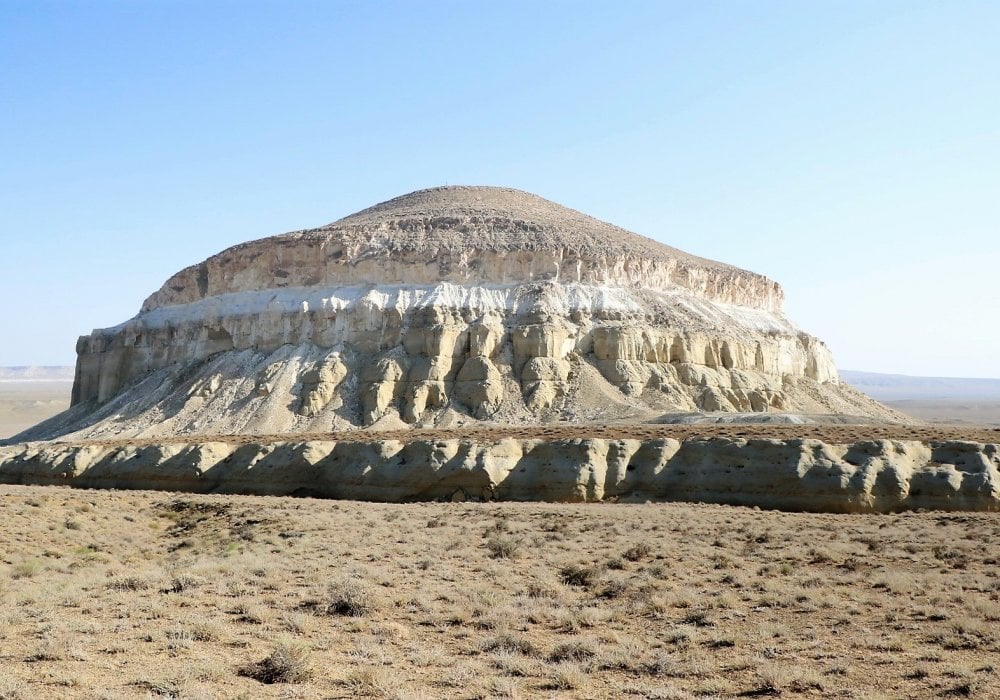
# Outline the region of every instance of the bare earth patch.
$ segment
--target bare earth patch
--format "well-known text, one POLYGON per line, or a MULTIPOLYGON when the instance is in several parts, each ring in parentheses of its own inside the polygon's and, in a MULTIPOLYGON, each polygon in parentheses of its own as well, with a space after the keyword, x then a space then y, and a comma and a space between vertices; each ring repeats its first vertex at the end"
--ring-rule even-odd
POLYGON ((689 504, 601 505, 426 503, 399 505, 305 499, 75 490, 51 487, 0 486, 0 698, 244 697, 328 698, 549 697, 571 698, 806 697, 992 697, 1000 679, 1000 518, 995 514, 815 515, 689 504))

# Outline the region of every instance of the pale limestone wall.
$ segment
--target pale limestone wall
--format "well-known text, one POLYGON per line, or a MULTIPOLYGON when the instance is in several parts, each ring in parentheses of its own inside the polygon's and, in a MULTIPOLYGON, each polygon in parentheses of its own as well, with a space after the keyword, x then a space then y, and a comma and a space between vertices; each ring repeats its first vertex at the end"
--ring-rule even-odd
MULTIPOLYGON (((797 330, 782 315, 680 296, 613 287, 552 283, 475 288, 447 284, 291 289, 280 292, 242 293, 145 312, 122 325, 80 338, 73 404, 105 403, 157 370, 206 362, 228 352, 277 353, 281 348, 305 346, 313 359, 298 375, 299 414, 314 417, 342 393, 338 403, 362 402, 358 424, 370 425, 393 410, 409 424, 426 419, 429 413, 452 406, 480 419, 493 417, 506 401, 524 405, 531 412, 551 410, 573 403, 575 367, 589 363, 624 399, 653 410, 764 411, 816 411, 795 392, 795 380, 805 379, 836 393, 837 375, 830 353, 821 342, 797 330)), ((214 394, 224 377, 209 378, 196 390, 199 398, 214 394)), ((247 391, 269 391, 267 379, 247 391)))
POLYGON ((676 289, 703 299, 780 313, 784 295, 779 285, 766 277, 734 268, 719 269, 684 260, 619 257, 612 250, 604 257, 584 259, 567 250, 465 251, 458 253, 399 252, 390 257, 375 254, 365 242, 345 246, 311 238, 273 238, 244 244, 177 273, 143 303, 144 311, 236 292, 301 287, 378 284, 391 285, 430 285, 441 282, 465 285, 481 285, 547 281, 657 289, 676 289))
POLYGON ((232 247, 171 277, 141 308, 145 311, 230 293, 285 288, 360 284, 425 285, 447 282, 463 285, 511 284, 548 281, 681 291, 699 298, 780 313, 783 293, 778 285, 766 277, 722 263, 700 258, 523 191, 506 188, 457 186, 417 191, 379 204, 323 227, 252 241, 232 247))
POLYGON ((969 442, 872 441, 834 445, 815 440, 745 440, 722 438, 675 440, 505 440, 481 443, 471 440, 382 441, 375 438, 347 442, 299 441, 237 445, 218 442, 196 442, 132 447, 41 445, 0 448, 0 483, 68 485, 87 488, 144 488, 220 493, 299 495, 384 501, 412 501, 445 499, 563 501, 694 501, 825 512, 890 512, 917 508, 1000 511, 1000 445, 969 442))

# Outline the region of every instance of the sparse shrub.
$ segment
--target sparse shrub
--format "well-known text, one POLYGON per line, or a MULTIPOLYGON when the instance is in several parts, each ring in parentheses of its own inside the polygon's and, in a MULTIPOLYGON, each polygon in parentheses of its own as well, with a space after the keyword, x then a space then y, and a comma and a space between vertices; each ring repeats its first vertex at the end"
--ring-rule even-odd
POLYGON ((564 584, 582 587, 589 587, 594 583, 603 570, 597 565, 575 565, 571 564, 561 568, 559 572, 560 579, 564 584))
POLYGON ((885 542, 879 539, 868 537, 862 537, 855 540, 858 542, 866 545, 869 552, 876 554, 884 552, 885 548, 885 542))
POLYGON ((720 637, 705 642, 705 646, 713 649, 732 648, 736 646, 736 641, 729 637, 720 637))
POLYGON ((553 514, 554 515, 548 515, 540 527, 544 532, 557 533, 564 533, 568 530, 568 526, 564 518, 553 514))
POLYGON ((972 680, 968 679, 963 681, 942 693, 944 696, 963 697, 979 697, 983 688, 972 680))
POLYGON ((312 676, 312 670, 310 665, 308 649, 303 646, 284 643, 279 643, 270 655, 259 661, 240 668, 239 674, 266 684, 283 683, 299 683, 309 680, 312 676))
POLYGON ((516 556, 521 543, 520 539, 498 535, 493 535, 487 540, 486 545, 491 557, 497 559, 508 559, 516 556))
POLYGON ((561 663, 553 670, 546 687, 555 690, 570 690, 579 689, 585 686, 587 680, 586 675, 578 665, 570 663, 561 663))
POLYGON ((968 567, 969 561, 967 556, 962 552, 958 550, 946 547, 942 545, 937 545, 932 550, 935 558, 941 561, 946 562, 954 569, 964 569, 968 567))
POLYGON ((236 620, 248 624, 262 624, 264 615, 262 609, 256 606, 246 603, 238 603, 230 613, 236 615, 236 620))
POLYGON ((307 601, 303 607, 314 609, 321 614, 360 617, 370 614, 377 608, 377 598, 371 586, 359 578, 345 578, 330 584, 327 589, 325 599, 318 601, 307 601))
POLYGON ((25 578, 30 578, 36 575, 41 570, 41 566, 39 562, 34 560, 29 560, 14 565, 11 570, 10 577, 15 580, 25 578))
POLYGON ((179 574, 173 577, 169 587, 162 592, 169 593, 180 593, 197 588, 206 584, 207 580, 203 577, 197 575, 187 574, 179 574))
POLYGON ((509 523, 506 518, 501 517, 495 521, 491 528, 487 530, 487 534, 491 533, 503 533, 510 532, 510 527, 509 523))
POLYGON ((791 675, 786 671, 774 664, 769 664, 758 670, 758 682, 756 690, 756 694, 781 694, 791 681, 791 675))
POLYGON ((504 674, 510 676, 526 677, 538 673, 539 663, 521 654, 507 650, 501 649, 490 654, 490 662, 492 666, 504 674))
POLYGON ((651 548, 649 544, 644 542, 638 542, 623 553, 624 558, 632 562, 636 562, 646 558, 651 554, 651 548))
POLYGON ((394 692, 395 684, 392 675, 386 669, 371 667, 364 667, 353 670, 343 682, 351 690, 352 696, 388 697, 394 692))
POLYGON ((549 660, 554 662, 571 661, 583 661, 593 658, 596 654, 595 650, 586 642, 582 641, 573 641, 558 645, 549 656, 549 660))
POLYGON ((299 613, 288 613, 282 617, 279 623, 283 629, 294 634, 307 634, 311 632, 315 629, 315 619, 310 615, 299 613))
POLYGON ((660 564, 653 564, 647 568, 647 571, 651 577, 658 578, 663 578, 666 576, 667 572, 666 568, 660 564))
POLYGON ((538 582, 534 581, 529 583, 526 589, 526 594, 532 598, 538 598, 553 599, 558 598, 559 592, 553 587, 543 582, 538 582))
POLYGON ((821 564, 833 562, 833 559, 829 552, 813 547, 807 551, 810 557, 809 564, 821 564))
POLYGON ((490 691, 493 697, 505 700, 516 700, 522 697, 519 685, 514 679, 506 678, 495 678, 491 683, 490 691))
POLYGON ((190 636, 192 640, 203 642, 216 642, 224 638, 223 628, 217 623, 211 620, 203 620, 194 623, 190 630, 190 636))
POLYGON ((148 581, 132 576, 126 576, 113 579, 105 586, 110 590, 121 592, 131 592, 149 589, 148 581))
POLYGON ((615 599, 624 595, 628 590, 628 585, 626 581, 619 579, 615 579, 607 582, 602 591, 600 592, 599 597, 607 599, 615 599))
POLYGON ((55 661, 59 661, 64 659, 65 655, 60 647, 51 642, 45 642, 33 653, 26 657, 25 661, 30 662, 55 661))
POLYGON ((665 640, 670 644, 681 645, 689 643, 691 640, 691 636, 690 632, 684 629, 676 629, 665 636, 665 640))
POLYGON ((527 639, 508 634, 502 634, 494 638, 488 639, 481 643, 480 647, 484 652, 505 651, 530 656, 537 653, 536 647, 527 639))
POLYGON ((690 624, 701 627, 708 627, 713 625, 713 623, 708 617, 707 612, 700 610, 695 610, 690 612, 681 619, 685 624, 690 624))

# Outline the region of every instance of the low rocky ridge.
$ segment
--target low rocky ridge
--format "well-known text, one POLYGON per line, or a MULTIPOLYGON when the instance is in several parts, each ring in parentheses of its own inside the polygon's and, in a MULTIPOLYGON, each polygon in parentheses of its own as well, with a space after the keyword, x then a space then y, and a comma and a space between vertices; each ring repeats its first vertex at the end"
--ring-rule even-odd
POLYGON ((356 433, 345 439, 324 439, 260 441, 216 439, 135 444, 125 442, 84 444, 36 443, 0 448, 0 484, 61 484, 86 488, 161 489, 199 492, 313 496, 384 501, 458 500, 627 501, 695 501, 794 510, 837 512, 887 512, 921 508, 1000 511, 1000 448, 998 444, 957 440, 938 441, 875 439, 836 444, 813 438, 712 437, 613 439, 605 437, 555 438, 497 437, 493 436, 430 438, 417 432, 388 435, 356 433))
POLYGON ((448 187, 411 193, 320 228, 240 244, 176 274, 145 302, 134 319, 80 338, 71 410, 18 436, 22 440, 280 432, 297 433, 408 425, 445 427, 485 420, 514 424, 562 421, 648 420, 667 412, 727 412, 841 414, 896 421, 902 417, 839 381, 832 357, 823 342, 799 330, 781 312, 782 290, 767 277, 687 254, 529 194, 504 188, 448 187))

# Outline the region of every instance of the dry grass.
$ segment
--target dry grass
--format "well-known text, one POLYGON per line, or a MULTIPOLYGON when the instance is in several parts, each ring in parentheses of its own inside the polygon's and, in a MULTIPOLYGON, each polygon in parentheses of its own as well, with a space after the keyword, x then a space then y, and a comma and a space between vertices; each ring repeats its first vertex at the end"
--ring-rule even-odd
POLYGON ((992 514, 809 515, 700 505, 376 504, 283 498, 77 491, 61 488, 3 486, 0 530, 0 698, 232 697, 521 698, 884 697, 989 697, 1000 682, 1000 516, 992 514))

